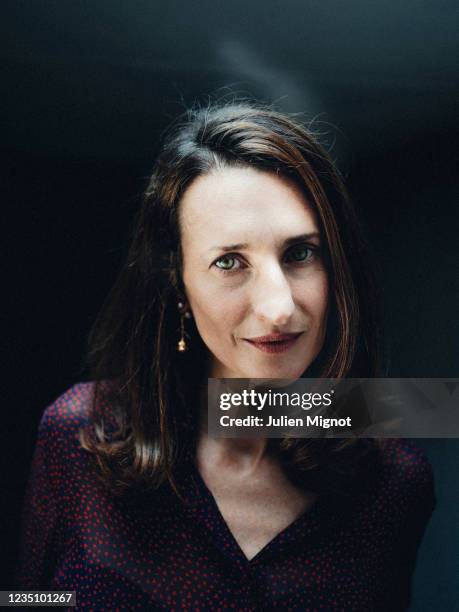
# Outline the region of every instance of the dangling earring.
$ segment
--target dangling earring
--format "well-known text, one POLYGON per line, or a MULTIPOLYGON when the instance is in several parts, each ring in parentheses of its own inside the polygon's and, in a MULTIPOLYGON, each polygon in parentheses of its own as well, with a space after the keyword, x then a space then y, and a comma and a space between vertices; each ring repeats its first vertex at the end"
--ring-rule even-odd
POLYGON ((181 336, 178 342, 177 347, 177 352, 185 352, 189 348, 186 343, 185 336, 186 335, 184 328, 184 318, 192 318, 188 311, 184 312, 184 305, 182 302, 178 302, 178 307, 181 313, 180 318, 180 334, 181 336))

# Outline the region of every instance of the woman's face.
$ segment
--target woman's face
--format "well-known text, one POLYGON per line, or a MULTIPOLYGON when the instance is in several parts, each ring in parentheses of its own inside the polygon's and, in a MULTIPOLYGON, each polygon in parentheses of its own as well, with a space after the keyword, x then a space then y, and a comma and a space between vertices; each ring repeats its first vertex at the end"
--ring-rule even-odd
POLYGON ((321 253, 321 239, 315 214, 295 184, 275 174, 246 167, 237 167, 219 169, 195 179, 184 193, 180 206, 180 223, 183 259, 183 280, 188 303, 201 337, 209 351, 209 378, 280 378, 297 379, 307 369, 318 354, 323 344, 326 328, 328 297, 328 280, 321 253))

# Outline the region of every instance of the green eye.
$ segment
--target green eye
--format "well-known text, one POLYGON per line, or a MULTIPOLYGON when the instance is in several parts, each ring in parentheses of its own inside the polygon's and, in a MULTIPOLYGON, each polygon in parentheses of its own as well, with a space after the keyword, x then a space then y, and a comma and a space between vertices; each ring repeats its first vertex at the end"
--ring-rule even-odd
POLYGON ((224 256, 215 262, 215 265, 220 269, 226 271, 233 270, 235 267, 235 263, 239 262, 238 261, 235 257, 231 256, 224 256))
POLYGON ((305 261, 311 257, 314 251, 309 247, 305 245, 299 245, 291 249, 289 253, 289 257, 292 261, 296 262, 300 262, 305 261))

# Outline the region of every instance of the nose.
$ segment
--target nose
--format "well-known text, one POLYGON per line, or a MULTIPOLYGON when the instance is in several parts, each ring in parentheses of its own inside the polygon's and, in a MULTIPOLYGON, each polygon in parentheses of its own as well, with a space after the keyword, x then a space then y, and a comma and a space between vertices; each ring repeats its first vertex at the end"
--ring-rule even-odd
POLYGON ((253 291, 252 304, 253 311, 258 318, 272 326, 283 326, 288 323, 294 312, 295 306, 290 285, 282 269, 277 262, 269 266, 260 274, 253 291))

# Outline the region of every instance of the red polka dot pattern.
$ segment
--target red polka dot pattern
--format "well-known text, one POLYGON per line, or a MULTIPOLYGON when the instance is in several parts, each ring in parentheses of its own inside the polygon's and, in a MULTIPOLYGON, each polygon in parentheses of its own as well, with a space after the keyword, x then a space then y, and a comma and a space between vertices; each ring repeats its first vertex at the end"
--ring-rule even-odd
POLYGON ((181 503, 166 485, 137 504, 109 498, 98 482, 87 453, 80 447, 77 432, 86 422, 94 388, 94 383, 81 383, 74 386, 46 409, 41 420, 24 507, 24 527, 17 573, 17 589, 76 590, 78 610, 216 610, 365 611, 406 609, 409 602, 411 576, 419 544, 435 503, 431 466, 420 450, 407 440, 386 440, 381 453, 381 470, 370 491, 360 496, 347 511, 323 498, 264 547, 252 560, 248 561, 229 530, 190 456, 177 479, 185 497, 185 504, 181 503))

